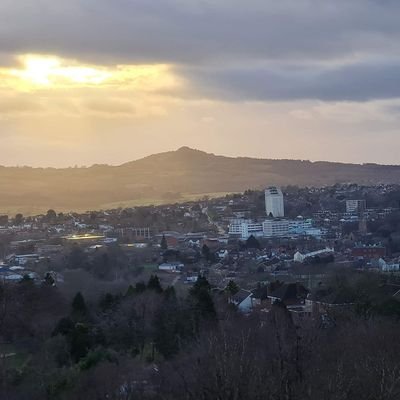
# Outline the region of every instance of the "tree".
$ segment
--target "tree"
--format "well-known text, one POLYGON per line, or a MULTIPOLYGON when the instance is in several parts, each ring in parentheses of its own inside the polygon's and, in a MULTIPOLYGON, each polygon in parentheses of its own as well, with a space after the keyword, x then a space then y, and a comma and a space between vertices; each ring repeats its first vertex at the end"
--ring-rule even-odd
POLYGON ((191 289, 189 293, 193 302, 195 317, 200 317, 206 319, 216 319, 216 312, 213 300, 210 293, 211 289, 211 286, 205 277, 199 276, 196 282, 191 289))
POLYGON ((53 331, 52 336, 56 336, 60 334, 65 336, 70 334, 73 331, 74 327, 74 322, 68 317, 64 317, 59 320, 56 326, 53 331))
POLYGON ((77 245, 74 245, 71 251, 68 255, 67 257, 66 264, 67 268, 72 269, 76 269, 83 268, 86 266, 87 262, 87 256, 85 252, 77 245))
POLYGON ((162 237, 160 246, 162 250, 166 250, 168 249, 168 245, 165 235, 162 236, 162 237))
POLYGON ((16 215, 14 221, 15 225, 21 225, 23 221, 23 214, 19 213, 17 214, 16 215))
POLYGON ((249 248, 260 249, 260 247, 261 247, 259 242, 252 234, 246 241, 246 247, 249 248))
POLYGON ((146 284, 144 282, 140 281, 141 282, 137 282, 135 286, 135 292, 138 293, 143 293, 146 289, 146 284))
POLYGON ((228 284, 225 289, 227 293, 231 296, 235 295, 240 289, 238 285, 232 280, 231 279, 228 283, 228 284))
POLYGON ((57 219, 57 215, 55 211, 53 209, 49 209, 46 214, 46 219, 51 222, 56 220, 57 219))
POLYGON ((85 324, 81 323, 77 323, 72 331, 69 336, 70 348, 71 355, 75 362, 79 361, 82 358, 87 354, 91 346, 91 340, 89 327, 85 324))
POLYGON ((131 285, 130 284, 126 292, 125 296, 128 297, 132 296, 136 293, 135 288, 131 285))
POLYGON ((216 258, 215 254, 210 249, 205 243, 202 247, 202 254, 205 259, 210 262, 215 262, 216 258))
POLYGON ((87 309, 85 301, 83 296, 79 291, 75 296, 72 302, 72 315, 75 319, 80 320, 85 317, 86 317, 87 313, 87 309))
POLYGON ((210 258, 210 249, 205 243, 202 247, 202 254, 204 258, 208 261, 210 258))
POLYGON ((160 281, 157 275, 151 275, 148 282, 147 287, 148 289, 153 290, 158 293, 162 293, 163 290, 161 286, 160 281))
POLYGON ((164 293, 164 300, 154 319, 154 338, 155 346, 159 353, 163 355, 167 359, 178 353, 180 342, 180 311, 174 288, 170 287, 164 293))

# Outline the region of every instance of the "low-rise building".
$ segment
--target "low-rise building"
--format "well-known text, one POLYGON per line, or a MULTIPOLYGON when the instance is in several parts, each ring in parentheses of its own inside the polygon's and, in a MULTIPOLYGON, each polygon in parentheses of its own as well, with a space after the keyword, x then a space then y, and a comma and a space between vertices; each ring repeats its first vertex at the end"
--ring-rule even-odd
POLYGON ((179 262, 166 262, 161 264, 160 264, 158 268, 161 271, 179 273, 184 268, 184 264, 183 264, 179 262))
POLYGON ((384 258, 386 255, 386 247, 380 244, 370 245, 364 245, 358 244, 352 249, 352 253, 351 253, 353 257, 364 258, 369 259, 378 258, 384 258))

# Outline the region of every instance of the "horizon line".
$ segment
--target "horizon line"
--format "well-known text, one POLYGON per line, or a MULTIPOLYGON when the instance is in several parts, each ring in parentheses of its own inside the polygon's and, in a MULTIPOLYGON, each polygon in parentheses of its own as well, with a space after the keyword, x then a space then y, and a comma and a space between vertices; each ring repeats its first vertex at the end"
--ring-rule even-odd
POLYGON ((119 163, 96 163, 89 165, 82 164, 80 165, 72 165, 63 167, 51 166, 36 166, 24 164, 25 165, 8 165, 0 164, 0 168, 14 168, 45 169, 63 170, 68 169, 87 169, 95 167, 121 167, 131 163, 143 160, 150 157, 170 153, 176 153, 180 151, 192 151, 202 153, 213 156, 234 159, 246 159, 272 161, 287 161, 316 163, 323 163, 336 164, 366 166, 371 165, 386 167, 400 167, 400 164, 387 164, 375 162, 356 162, 338 161, 318 160, 295 158, 279 158, 267 157, 269 158, 246 156, 240 155, 234 156, 214 153, 184 145, 172 150, 167 150, 156 153, 151 153, 141 157, 119 163))

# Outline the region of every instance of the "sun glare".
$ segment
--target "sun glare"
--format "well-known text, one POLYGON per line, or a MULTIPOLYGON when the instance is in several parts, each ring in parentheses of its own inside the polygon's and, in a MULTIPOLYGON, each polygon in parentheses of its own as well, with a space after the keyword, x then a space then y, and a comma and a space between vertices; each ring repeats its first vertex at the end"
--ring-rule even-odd
POLYGON ((77 87, 114 87, 124 89, 138 89, 144 91, 152 91, 162 88, 177 86, 181 83, 168 65, 161 64, 147 65, 133 65, 129 64, 110 66, 87 65, 74 60, 68 60, 56 56, 34 55, 22 55, 18 57, 19 67, 0 69, 0 86, 23 91, 33 91, 43 89, 67 89, 77 87))
POLYGON ((110 72, 100 69, 92 67, 75 65, 64 65, 63 60, 56 57, 27 55, 19 58, 23 67, 22 69, 11 69, 10 74, 34 85, 43 86, 48 86, 66 83, 91 84, 95 85, 100 84, 113 76, 110 72))

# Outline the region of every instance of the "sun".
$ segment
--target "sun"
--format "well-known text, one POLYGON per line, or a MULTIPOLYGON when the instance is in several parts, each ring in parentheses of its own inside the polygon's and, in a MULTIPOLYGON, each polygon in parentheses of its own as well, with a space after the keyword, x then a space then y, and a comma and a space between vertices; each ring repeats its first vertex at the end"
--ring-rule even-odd
POLYGON ((98 85, 111 78, 112 73, 104 69, 90 66, 80 65, 76 65, 73 63, 66 63, 63 59, 52 56, 26 55, 18 57, 23 68, 13 69, 9 72, 14 76, 22 80, 35 86, 61 86, 69 84, 79 84, 98 85))
POLYGON ((149 93, 153 94, 171 89, 182 88, 185 84, 174 72, 172 66, 165 64, 130 64, 102 65, 88 64, 78 60, 62 58, 56 55, 23 54, 16 57, 17 65, 10 68, 0 67, 0 87, 19 92, 46 92, 47 96, 50 92, 69 91, 82 94, 87 89, 87 93, 93 92, 94 89, 101 89, 118 91, 118 95, 125 93, 149 93))

